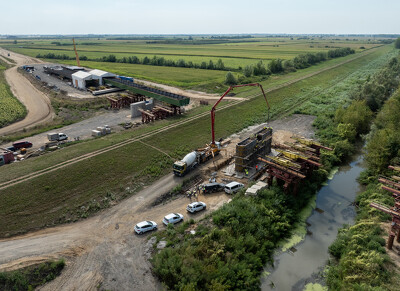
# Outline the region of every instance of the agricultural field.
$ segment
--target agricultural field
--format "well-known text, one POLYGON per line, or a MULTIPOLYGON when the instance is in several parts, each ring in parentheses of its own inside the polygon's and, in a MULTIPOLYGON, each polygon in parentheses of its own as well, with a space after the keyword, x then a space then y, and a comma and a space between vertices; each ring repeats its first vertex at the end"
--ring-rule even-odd
MULTIPOLYGON (((193 88, 202 84, 207 88, 211 87, 204 84, 214 84, 222 82, 227 70, 234 70, 239 76, 246 66, 256 65, 260 60, 267 66, 272 59, 290 60, 301 54, 327 52, 333 49, 349 47, 357 53, 382 45, 381 40, 377 39, 360 38, 354 39, 321 37, 309 38, 256 37, 239 39, 214 39, 195 36, 192 40, 172 38, 138 39, 112 39, 82 38, 76 39, 78 52, 81 60, 89 59, 91 62, 82 61, 82 65, 111 71, 119 74, 123 73, 127 75, 161 83, 169 84, 185 88, 193 88), (224 63, 225 70, 216 70, 192 68, 166 67, 125 63, 118 63, 124 58, 128 58, 134 56, 141 60, 145 58, 163 58, 167 61, 179 62, 181 60, 199 66, 204 62, 208 65, 211 60, 214 65, 220 60, 224 63), (111 62, 100 62, 96 61, 111 55, 115 56, 115 60, 111 62)), ((17 41, 1 40, 0 46, 13 51, 35 57, 39 55, 43 56, 49 54, 64 55, 73 60, 75 56, 71 39, 31 39, 17 41)), ((76 64, 75 60, 64 61, 61 63, 76 64)), ((61 62, 57 59, 48 59, 49 62, 61 62)))
POLYGON ((6 68, 5 64, 0 61, 0 128, 15 121, 23 118, 27 113, 25 107, 21 104, 19 100, 15 98, 10 90, 9 86, 6 82, 4 72, 6 68))
MULTIPOLYGON (((96 211, 108 205, 89 205, 92 200, 101 201, 112 194, 118 201, 129 195, 123 190, 129 187, 136 190, 169 172, 172 160, 136 142, 116 150, 119 154, 103 154, 82 162, 67 166, 69 171, 59 170, 51 174, 47 174, 2 190, 3 194, 0 199, 0 211, 2 236, 12 235, 24 230, 75 220, 89 215, 78 210, 84 205, 96 211), (15 203, 16 192, 19 203, 15 203), (126 177, 123 181, 116 177, 126 177), (113 171, 109 171, 109 167, 113 167, 113 171), (37 201, 34 206, 31 201, 37 201)), ((339 83, 358 70, 373 70, 368 64, 393 50, 391 46, 385 46, 332 68, 325 68, 329 62, 336 63, 337 59, 286 75, 277 76, 271 83, 264 82, 272 108, 271 115, 275 118, 288 114, 315 96, 339 83), (271 86, 306 75, 318 69, 328 69, 313 76, 299 80, 293 84, 277 89, 271 86)), ((185 153, 208 142, 210 138, 210 122, 208 115, 142 140, 148 143, 156 144, 158 148, 175 158, 181 157, 185 153)), ((248 126, 265 121, 266 117, 265 101, 261 98, 253 98, 227 110, 218 111, 217 137, 225 137, 248 126)), ((45 157, 39 157, 25 163, 10 165, 6 171, 0 168, 0 177, 12 173, 18 176, 26 172, 23 168, 36 167, 44 167, 50 163, 56 163, 68 156, 72 157, 84 152, 89 152, 102 143, 114 143, 119 139, 124 139, 119 135, 138 135, 134 132, 114 134, 111 138, 89 141, 68 147, 58 153, 49 154, 45 157)), ((150 131, 160 126, 159 124, 141 128, 141 131, 150 131)), ((256 89, 246 91, 238 95, 254 95, 256 89)), ((377 68, 383 61, 382 59, 374 64, 377 68)))

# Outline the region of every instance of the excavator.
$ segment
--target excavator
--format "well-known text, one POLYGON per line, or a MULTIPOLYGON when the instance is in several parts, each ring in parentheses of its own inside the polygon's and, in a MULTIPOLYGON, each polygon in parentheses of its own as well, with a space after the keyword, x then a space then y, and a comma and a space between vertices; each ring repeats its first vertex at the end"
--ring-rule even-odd
POLYGON ((270 106, 266 97, 265 93, 261 84, 257 83, 249 83, 251 84, 234 85, 229 87, 223 95, 219 99, 214 105, 211 110, 211 122, 212 140, 210 144, 206 144, 204 148, 197 149, 192 152, 188 154, 181 160, 174 163, 173 167, 173 171, 175 175, 179 176, 183 176, 192 169, 199 164, 203 163, 219 154, 221 150, 220 143, 215 141, 215 116, 216 108, 218 105, 227 94, 236 88, 251 86, 254 87, 259 87, 261 90, 268 107, 268 113, 267 118, 269 119, 270 106))

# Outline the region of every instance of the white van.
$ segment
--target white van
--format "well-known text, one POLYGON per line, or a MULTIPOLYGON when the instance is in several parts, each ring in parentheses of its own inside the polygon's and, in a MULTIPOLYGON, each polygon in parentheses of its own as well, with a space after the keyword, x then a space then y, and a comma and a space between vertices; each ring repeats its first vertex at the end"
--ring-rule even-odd
POLYGON ((227 194, 232 194, 238 191, 244 187, 244 184, 236 182, 232 182, 228 184, 226 184, 224 189, 227 194))

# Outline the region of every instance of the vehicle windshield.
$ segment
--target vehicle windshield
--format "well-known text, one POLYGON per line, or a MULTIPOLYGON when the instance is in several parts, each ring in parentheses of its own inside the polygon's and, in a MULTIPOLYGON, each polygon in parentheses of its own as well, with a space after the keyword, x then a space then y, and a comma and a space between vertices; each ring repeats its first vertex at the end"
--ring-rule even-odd
POLYGON ((175 169, 181 171, 179 170, 183 170, 184 167, 179 165, 174 164, 173 167, 175 169))

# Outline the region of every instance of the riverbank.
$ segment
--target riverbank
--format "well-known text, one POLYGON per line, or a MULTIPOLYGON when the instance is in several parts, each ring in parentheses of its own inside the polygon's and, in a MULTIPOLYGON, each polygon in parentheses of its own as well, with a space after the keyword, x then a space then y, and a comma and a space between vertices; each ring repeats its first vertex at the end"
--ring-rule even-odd
POLYGON ((353 202, 357 194, 362 189, 356 180, 363 169, 363 156, 359 151, 347 165, 341 166, 332 179, 328 180, 327 184, 318 191, 315 204, 311 214, 305 222, 307 226, 304 229, 305 239, 295 245, 289 247, 289 251, 283 250, 274 255, 274 263, 265 270, 266 276, 261 279, 261 290, 304 290, 307 284, 312 283, 320 283, 324 280, 321 275, 323 271, 329 256, 328 248, 336 238, 337 232, 344 224, 353 224, 356 214, 353 202))

